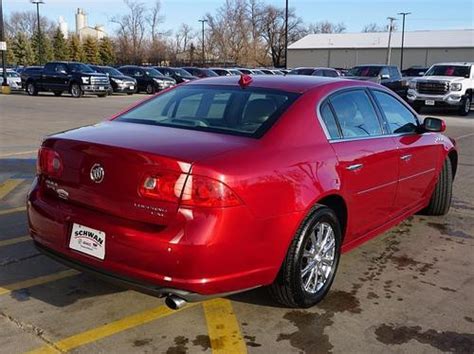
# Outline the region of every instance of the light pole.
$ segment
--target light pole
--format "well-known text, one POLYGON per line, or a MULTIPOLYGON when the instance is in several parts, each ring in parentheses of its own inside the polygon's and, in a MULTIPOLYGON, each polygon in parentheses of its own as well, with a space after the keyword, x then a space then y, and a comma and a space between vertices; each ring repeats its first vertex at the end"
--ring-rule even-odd
POLYGON ((402 15, 403 18, 402 23, 402 34, 401 49, 400 68, 400 70, 403 70, 404 49, 404 44, 405 26, 405 19, 407 15, 412 14, 409 12, 401 12, 397 14, 400 15, 402 15))
POLYGON ((37 10, 37 32, 38 38, 37 36, 38 42, 38 59, 40 66, 42 63, 42 40, 41 31, 40 18, 39 5, 44 4, 44 0, 30 0, 32 4, 36 4, 37 10))
POLYGON ((204 44, 205 38, 205 31, 204 27, 206 22, 208 22, 208 20, 204 19, 200 19, 202 20, 198 20, 202 25, 202 65, 204 68, 205 64, 205 42, 204 44))
MULTIPOLYGON (((6 69, 6 50, 2 50, 2 70, 3 68, 2 77, 3 75, 2 87, 6 87, 8 86, 6 69)), ((3 0, 0 0, 0 42, 4 42, 5 40, 4 28, 3 13, 3 0)))
POLYGON ((386 18, 390 21, 389 26, 389 35, 388 42, 387 61, 387 65, 390 65, 391 57, 391 39, 393 27, 393 23, 396 19, 393 17, 388 17, 386 18))
POLYGON ((286 0, 285 13, 285 69, 288 69, 288 0, 286 0))

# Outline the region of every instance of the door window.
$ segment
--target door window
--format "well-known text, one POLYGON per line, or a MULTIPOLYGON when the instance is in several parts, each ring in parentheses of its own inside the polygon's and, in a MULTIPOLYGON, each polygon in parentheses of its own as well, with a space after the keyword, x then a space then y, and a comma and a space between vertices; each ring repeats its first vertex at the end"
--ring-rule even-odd
POLYGON ((395 67, 391 66, 390 68, 389 66, 389 71, 391 79, 392 79, 396 80, 401 78, 401 76, 397 67, 395 67))
POLYGON ((362 90, 353 90, 335 95, 329 99, 331 103, 337 118, 344 138, 353 138, 375 136, 382 135, 383 133, 380 123, 374 108, 366 92, 362 90))
POLYGON ((325 102, 322 106, 320 111, 322 120, 323 120, 326 127, 328 133, 331 139, 338 139, 340 138, 340 134, 339 129, 337 125, 336 120, 332 111, 329 105, 329 103, 325 102))
POLYGON ((338 73, 336 71, 332 70, 324 70, 324 76, 329 77, 338 77, 338 73))
POLYGON ((418 124, 418 120, 411 111, 395 98, 389 94, 381 91, 377 91, 373 91, 375 97, 379 104, 388 123, 390 132, 395 134, 402 133, 411 133, 416 131, 418 124))

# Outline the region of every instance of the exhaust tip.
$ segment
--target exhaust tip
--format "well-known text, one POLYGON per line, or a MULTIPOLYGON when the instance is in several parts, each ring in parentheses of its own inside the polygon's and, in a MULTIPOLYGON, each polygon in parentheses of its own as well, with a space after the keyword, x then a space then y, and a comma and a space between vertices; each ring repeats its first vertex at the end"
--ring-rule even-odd
POLYGON ((175 310, 181 309, 183 307, 187 304, 187 301, 177 296, 174 295, 170 295, 166 297, 165 302, 165 303, 170 309, 175 310))

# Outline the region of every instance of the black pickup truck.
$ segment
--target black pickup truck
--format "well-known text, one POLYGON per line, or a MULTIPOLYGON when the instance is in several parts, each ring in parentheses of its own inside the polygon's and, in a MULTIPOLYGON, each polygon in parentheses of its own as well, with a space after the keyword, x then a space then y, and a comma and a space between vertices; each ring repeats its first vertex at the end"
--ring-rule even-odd
POLYGON ((352 79, 376 82, 390 89, 399 95, 400 97, 405 98, 407 91, 407 84, 402 78, 401 74, 397 66, 378 64, 374 64, 370 65, 362 65, 356 66, 349 70, 343 78, 348 79, 352 79))
POLYGON ((94 94, 100 97, 106 97, 110 86, 109 78, 104 74, 96 72, 88 66, 79 62, 74 62, 56 61, 47 63, 42 70, 36 70, 28 74, 22 76, 22 84, 28 94, 33 96, 42 91, 48 91, 53 92, 55 96, 59 96, 64 92, 69 92, 72 96, 77 98, 85 94, 94 94))

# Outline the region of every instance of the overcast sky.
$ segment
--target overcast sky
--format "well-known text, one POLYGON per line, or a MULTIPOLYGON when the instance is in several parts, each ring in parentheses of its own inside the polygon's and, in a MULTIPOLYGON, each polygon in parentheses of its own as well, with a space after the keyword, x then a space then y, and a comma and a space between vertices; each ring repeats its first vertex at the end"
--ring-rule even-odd
MULTIPOLYGON (((395 16, 399 12, 404 11, 413 12, 407 19, 407 30, 450 29, 474 28, 474 8, 472 0, 400 0, 396 1, 388 0, 289 0, 290 6, 295 8, 297 15, 303 18, 306 23, 328 20, 332 22, 344 22, 347 27, 347 32, 360 32, 364 25, 373 22, 385 25, 387 16, 395 16)), ((91 26, 98 24, 105 25, 108 32, 112 33, 115 28, 110 22, 111 17, 125 12, 126 8, 122 0, 45 0, 45 4, 41 6, 41 13, 53 20, 57 20, 59 16, 63 16, 72 31, 75 27, 74 13, 78 7, 83 8, 89 16, 88 21, 91 26)), ((186 23, 198 29, 200 25, 197 20, 208 12, 213 13, 225 0, 162 0, 162 13, 165 17, 165 21, 162 27, 163 31, 177 29, 181 23, 186 23)), ((35 10, 35 6, 28 0, 3 0, 4 13, 7 17, 11 11, 35 10)), ((284 6, 285 0, 265 1, 277 5, 284 6)), ((141 0, 146 4, 152 7, 154 0, 141 0)))

